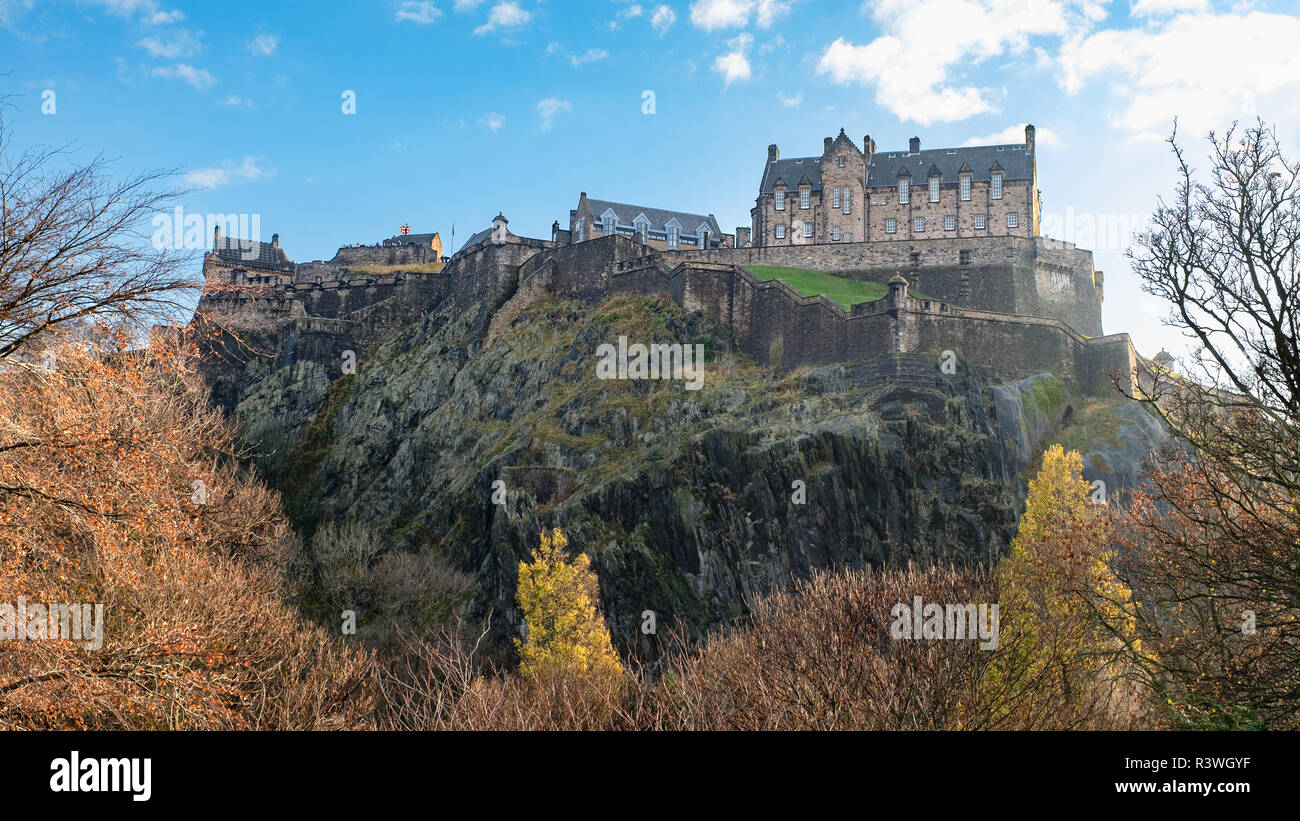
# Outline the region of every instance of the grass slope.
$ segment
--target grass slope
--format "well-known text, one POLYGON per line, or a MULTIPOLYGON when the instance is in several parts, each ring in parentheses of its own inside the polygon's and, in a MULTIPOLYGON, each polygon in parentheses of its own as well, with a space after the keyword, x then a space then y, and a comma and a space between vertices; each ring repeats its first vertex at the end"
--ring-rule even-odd
POLYGON ((859 281, 806 269, 785 266, 753 265, 745 268, 764 281, 776 279, 782 280, 804 296, 823 295, 847 308, 859 303, 875 301, 886 296, 888 291, 886 286, 875 282, 859 281))

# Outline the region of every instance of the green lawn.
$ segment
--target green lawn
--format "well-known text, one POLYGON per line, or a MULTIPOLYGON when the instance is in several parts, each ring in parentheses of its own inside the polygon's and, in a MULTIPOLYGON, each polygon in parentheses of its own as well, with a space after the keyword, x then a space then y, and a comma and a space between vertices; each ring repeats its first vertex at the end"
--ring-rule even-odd
POLYGON ((847 308, 859 303, 875 301, 885 297, 888 292, 887 286, 875 282, 859 281, 806 269, 782 266, 754 265, 745 268, 757 277, 765 281, 776 279, 782 280, 804 296, 823 295, 847 308))

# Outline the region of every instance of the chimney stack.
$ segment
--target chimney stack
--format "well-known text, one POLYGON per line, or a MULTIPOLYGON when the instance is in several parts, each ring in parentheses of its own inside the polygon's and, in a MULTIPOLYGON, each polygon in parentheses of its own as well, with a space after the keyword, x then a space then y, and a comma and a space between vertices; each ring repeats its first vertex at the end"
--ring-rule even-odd
POLYGON ((863 143, 863 151, 870 162, 870 157, 876 152, 876 147, 874 142, 869 135, 865 135, 863 143))
POLYGON ((919 137, 912 137, 909 141, 909 152, 916 153, 920 151, 920 141, 919 137))
POLYGON ((272 247, 278 249, 279 247, 279 234, 275 232, 272 236, 272 247))
POLYGON ((830 137, 824 137, 824 154, 829 153, 831 149, 834 140, 830 137))
POLYGON ((213 241, 213 250, 215 251, 218 249, 220 240, 220 225, 218 224, 214 226, 213 241))
POLYGON ((779 150, 777 144, 770 144, 768 147, 768 161, 769 163, 777 161, 779 158, 779 150))
POLYGON ((1035 127, 1031 124, 1027 124, 1025 128, 1026 152, 1033 154, 1035 147, 1035 138, 1036 132, 1035 127))

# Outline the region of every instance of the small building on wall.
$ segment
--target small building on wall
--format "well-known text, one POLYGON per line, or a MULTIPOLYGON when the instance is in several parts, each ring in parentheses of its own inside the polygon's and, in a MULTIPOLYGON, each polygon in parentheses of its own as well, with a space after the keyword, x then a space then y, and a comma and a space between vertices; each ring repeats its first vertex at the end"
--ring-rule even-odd
POLYGON ((443 256, 443 245, 438 232, 431 233, 410 233, 396 235, 383 241, 382 246, 418 246, 423 249, 429 249, 434 260, 440 260, 443 256))
POLYGON ((590 198, 582 191, 577 208, 570 211, 568 231, 562 230, 557 223, 553 228, 554 240, 559 244, 577 243, 617 233, 635 239, 656 250, 703 249, 735 247, 735 235, 723 233, 714 216, 590 198))

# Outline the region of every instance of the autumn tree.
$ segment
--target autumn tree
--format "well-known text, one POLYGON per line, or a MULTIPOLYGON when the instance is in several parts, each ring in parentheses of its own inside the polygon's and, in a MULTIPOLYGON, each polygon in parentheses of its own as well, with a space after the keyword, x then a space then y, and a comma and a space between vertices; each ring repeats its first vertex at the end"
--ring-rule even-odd
POLYGON ((1166 322, 1189 337, 1192 352, 1173 369, 1154 368, 1146 400, 1187 448, 1169 445, 1151 471, 1148 492, 1138 496, 1121 531, 1136 592, 1144 601, 1142 631, 1159 660, 1168 718, 1183 726, 1300 726, 1300 443, 1300 165, 1284 156, 1274 130, 1262 124, 1209 135, 1209 173, 1198 175, 1175 133, 1169 140, 1180 176, 1173 198, 1159 201, 1150 229, 1141 235, 1129 257, 1144 289, 1171 306, 1166 322))
POLYGON ((609 633, 597 608, 599 593, 598 579, 590 569, 590 561, 584 552, 570 558, 565 551, 569 542, 560 530, 554 528, 550 534, 542 532, 539 547, 532 552, 531 561, 520 563, 517 600, 527 628, 526 640, 515 640, 521 659, 521 670, 526 673, 573 673, 599 679, 616 677, 622 669, 611 643, 609 633))
POLYGON ((986 707, 1008 727, 1072 729, 1121 726, 1135 709, 1133 677, 1124 650, 1141 651, 1135 631, 1135 604, 1130 590, 1115 573, 1109 518, 1102 505, 1094 503, 1092 485, 1083 479, 1081 454, 1054 445, 1044 453, 1040 470, 1030 482, 1026 505, 1010 554, 999 563, 996 574, 1001 622, 1000 645, 982 686, 986 707))

